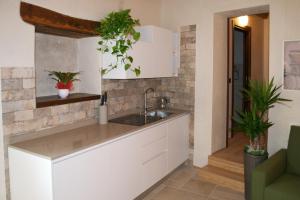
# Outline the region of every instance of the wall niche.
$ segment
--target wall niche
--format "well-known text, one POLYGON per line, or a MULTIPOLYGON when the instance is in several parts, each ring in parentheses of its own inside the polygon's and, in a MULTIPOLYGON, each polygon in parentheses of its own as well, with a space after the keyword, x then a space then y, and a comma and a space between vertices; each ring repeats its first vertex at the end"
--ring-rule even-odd
POLYGON ((101 76, 100 72, 101 60, 101 56, 97 49, 97 44, 98 38, 95 29, 99 26, 99 22, 76 18, 55 12, 29 3, 21 2, 21 16, 24 21, 35 26, 35 60, 36 94, 36 107, 43 107, 90 100, 100 99, 101 90, 101 76), (59 99, 57 95, 57 90, 55 87, 56 82, 49 77, 49 71, 80 72, 79 78, 80 82, 74 82, 74 88, 71 92, 71 95, 66 99, 59 99))

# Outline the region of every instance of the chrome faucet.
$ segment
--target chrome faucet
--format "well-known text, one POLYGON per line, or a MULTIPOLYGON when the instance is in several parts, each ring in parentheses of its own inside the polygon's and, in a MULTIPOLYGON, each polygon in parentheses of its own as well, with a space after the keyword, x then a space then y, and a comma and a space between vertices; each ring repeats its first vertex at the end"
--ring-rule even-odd
POLYGON ((144 114, 147 115, 147 112, 149 108, 150 108, 152 107, 148 107, 147 104, 147 94, 150 92, 154 92, 154 89, 153 88, 149 88, 145 90, 144 95, 144 114))

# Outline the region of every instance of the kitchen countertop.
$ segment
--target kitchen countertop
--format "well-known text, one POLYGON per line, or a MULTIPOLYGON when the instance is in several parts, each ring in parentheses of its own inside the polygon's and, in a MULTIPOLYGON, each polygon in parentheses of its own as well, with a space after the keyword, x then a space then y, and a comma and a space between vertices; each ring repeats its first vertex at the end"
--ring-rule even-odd
POLYGON ((104 125, 95 124, 74 129, 30 140, 16 143, 10 145, 10 147, 40 156, 51 160, 55 160, 63 157, 92 147, 98 145, 105 144, 137 132, 148 127, 154 126, 161 123, 168 121, 171 119, 179 117, 188 113, 187 111, 175 110, 170 110, 173 114, 166 118, 153 123, 140 126, 135 126, 113 123, 108 123, 104 125))

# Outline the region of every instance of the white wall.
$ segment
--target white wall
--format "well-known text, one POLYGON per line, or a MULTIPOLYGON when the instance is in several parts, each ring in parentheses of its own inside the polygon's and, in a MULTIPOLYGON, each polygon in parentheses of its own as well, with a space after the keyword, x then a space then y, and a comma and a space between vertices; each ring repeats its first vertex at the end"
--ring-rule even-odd
POLYGON ((0 0, 0 22, 1 26, 0 49, 0 67, 7 66, 13 66, 34 67, 34 27, 23 22, 20 16, 19 10, 20 2, 19 0, 0 0))
MULTIPOLYGON (((194 162, 196 166, 204 166, 207 162, 207 156, 212 153, 212 140, 213 126, 224 126, 225 118, 223 123, 214 123, 213 112, 214 103, 213 96, 214 81, 213 77, 215 68, 214 63, 214 44, 213 40, 214 32, 214 13, 223 13, 224 17, 232 15, 252 14, 266 11, 265 5, 270 5, 270 53, 269 60, 270 64, 269 71, 269 77, 274 76, 277 84, 283 84, 283 41, 286 40, 300 39, 300 29, 298 25, 300 18, 298 10, 300 6, 300 1, 296 0, 229 0, 225 1, 213 0, 190 0, 189 2, 178 0, 163 0, 162 9, 162 25, 176 30, 180 25, 197 24, 197 40, 196 49, 197 53, 196 60, 196 92, 195 125, 195 139, 194 162), (265 6, 258 8, 256 6, 265 6), (236 12, 233 10, 241 10, 236 12)), ((292 91, 282 90, 283 97, 294 99, 292 103, 288 103, 289 107, 279 105, 270 111, 269 116, 271 121, 276 124, 269 130, 268 150, 272 154, 281 148, 286 147, 288 139, 290 126, 292 124, 300 124, 299 112, 300 108, 300 91, 292 91)))
MULTIPOLYGON (((12 66, 16 67, 21 66, 34 67, 34 27, 23 22, 19 13, 20 0, 0 0, 0 23, 2 27, 1 29, 0 46, 0 66, 12 66)), ((104 17, 108 13, 114 10, 118 10, 120 8, 132 8, 132 15, 140 20, 143 25, 151 24, 158 25, 160 24, 160 8, 161 0, 154 0, 150 1, 146 0, 77 0, 76 3, 72 0, 47 0, 49 1, 41 0, 24 0, 27 2, 44 7, 70 16, 93 20, 98 20, 104 17)))
POLYGON ((226 147, 226 127, 226 123, 227 105, 227 98, 225 99, 223 98, 227 96, 227 57, 228 59, 227 52, 227 20, 224 16, 220 15, 214 15, 214 29, 215 29, 213 37, 214 42, 213 51, 214 56, 213 65, 213 99, 212 116, 213 120, 212 133, 212 146, 211 148, 212 152, 217 151, 226 147), (218 124, 218 126, 214 126, 214 124, 218 124))

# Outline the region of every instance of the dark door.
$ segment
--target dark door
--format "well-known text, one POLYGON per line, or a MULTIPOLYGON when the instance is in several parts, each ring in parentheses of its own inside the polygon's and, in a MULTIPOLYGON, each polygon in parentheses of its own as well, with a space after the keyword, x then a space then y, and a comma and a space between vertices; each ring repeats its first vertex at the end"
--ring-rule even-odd
MULTIPOLYGON (((233 31, 232 35, 233 37, 232 42, 233 40, 232 48, 233 52, 232 53, 233 56, 232 61, 232 99, 232 115, 234 119, 238 117, 237 113, 245 110, 249 108, 249 101, 243 97, 242 90, 248 87, 248 82, 250 79, 250 28, 243 28, 234 26, 232 31, 233 31)), ((234 121, 232 121, 232 127, 235 127, 234 121)))

